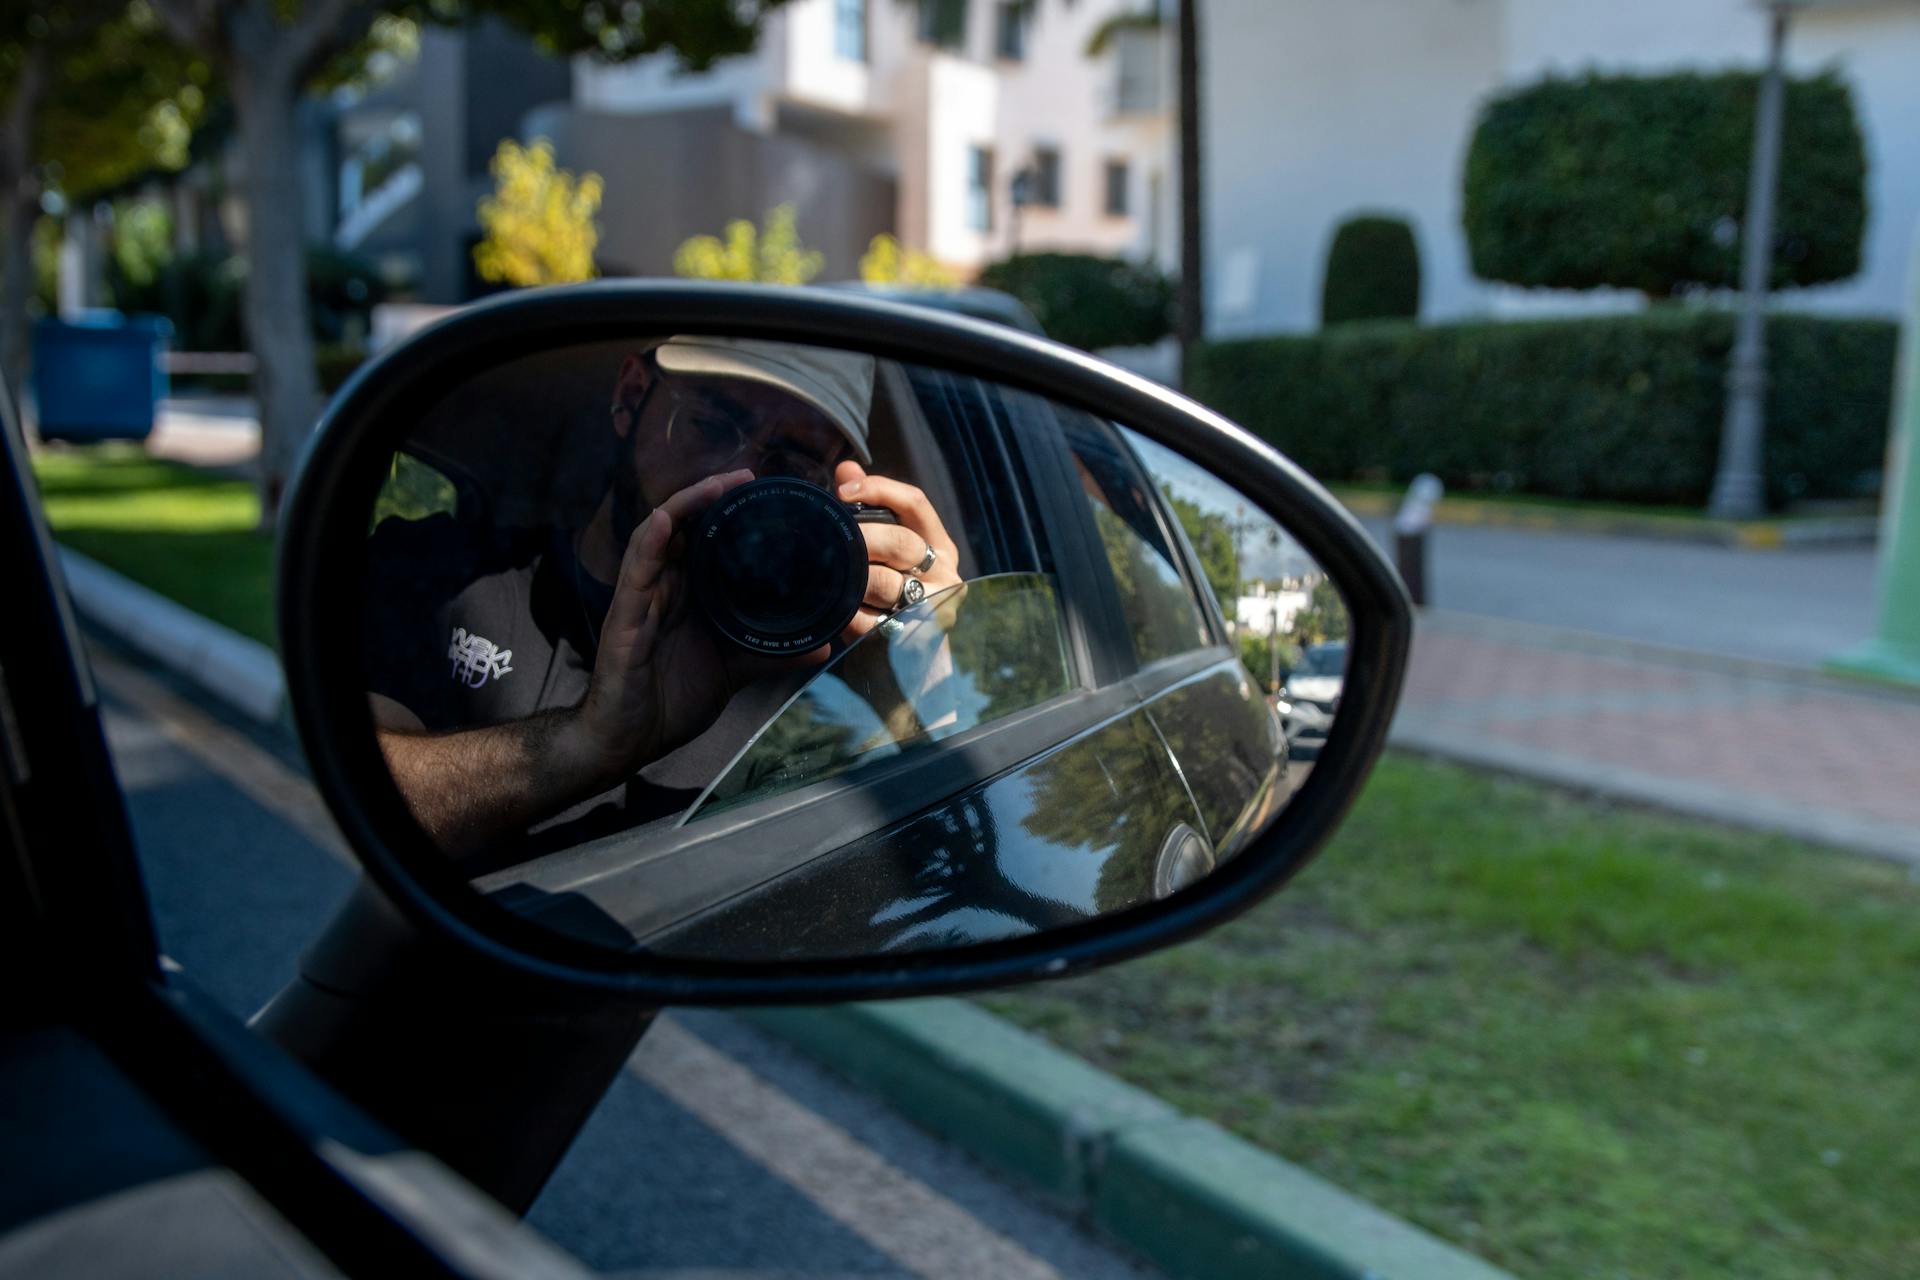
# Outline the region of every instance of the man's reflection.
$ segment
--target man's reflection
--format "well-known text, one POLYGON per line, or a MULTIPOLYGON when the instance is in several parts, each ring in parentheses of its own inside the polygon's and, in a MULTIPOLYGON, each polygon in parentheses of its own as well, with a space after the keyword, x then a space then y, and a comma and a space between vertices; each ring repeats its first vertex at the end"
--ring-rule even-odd
POLYGON ((722 639, 694 605, 686 564, 686 531, 721 494, 756 477, 791 476, 833 488, 843 500, 886 508, 898 524, 861 524, 870 563, 865 601, 841 638, 848 643, 869 631, 902 602, 911 575, 930 593, 957 583, 957 549, 924 493, 912 484, 867 472, 875 361, 866 355, 768 342, 682 335, 624 357, 611 396, 608 487, 589 518, 574 528, 501 529, 470 513, 382 523, 370 540, 368 663, 374 719, 388 766, 418 820, 448 853, 462 854, 584 819, 583 839, 602 816, 622 825, 677 811, 691 801, 828 651, 779 660, 751 654, 722 639))

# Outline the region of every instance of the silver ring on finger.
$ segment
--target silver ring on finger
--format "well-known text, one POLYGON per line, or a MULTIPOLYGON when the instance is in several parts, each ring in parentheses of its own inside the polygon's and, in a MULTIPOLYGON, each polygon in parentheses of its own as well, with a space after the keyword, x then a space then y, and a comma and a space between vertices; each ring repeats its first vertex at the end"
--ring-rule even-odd
POLYGON ((936 550, 931 543, 927 543, 925 554, 919 563, 906 571, 910 574, 923 577, 927 575, 939 558, 936 550))
POLYGON ((894 607, 895 612, 914 606, 926 598, 926 590, 923 582, 909 573, 904 579, 900 595, 894 607))

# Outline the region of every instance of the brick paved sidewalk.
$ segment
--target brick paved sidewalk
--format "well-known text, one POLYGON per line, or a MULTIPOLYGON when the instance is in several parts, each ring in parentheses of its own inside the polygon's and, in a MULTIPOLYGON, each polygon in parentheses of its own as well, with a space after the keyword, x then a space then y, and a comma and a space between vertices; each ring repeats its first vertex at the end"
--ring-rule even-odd
POLYGON ((1920 865, 1920 694, 1833 679, 1792 668, 1713 657, 1577 632, 1463 614, 1428 612, 1419 621, 1405 696, 1394 729, 1395 744, 1740 825, 1776 830, 1920 865))

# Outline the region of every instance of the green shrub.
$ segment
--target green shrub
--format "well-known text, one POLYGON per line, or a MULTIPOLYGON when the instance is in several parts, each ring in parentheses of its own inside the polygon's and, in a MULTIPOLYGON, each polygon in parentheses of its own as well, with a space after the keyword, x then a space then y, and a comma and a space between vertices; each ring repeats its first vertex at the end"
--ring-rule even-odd
POLYGON ((1018 254, 984 268, 977 283, 1012 294, 1028 307, 1053 339, 1085 349, 1153 344, 1172 332, 1174 289, 1168 278, 1151 266, 1091 255, 1060 253, 1018 254))
MULTIPOLYGON (((1475 275, 1525 286, 1580 289, 1615 285, 1666 298, 1689 287, 1727 287, 1738 283, 1739 227, 1745 212, 1758 83, 1753 72, 1644 76, 1554 78, 1492 99, 1483 109, 1465 162, 1463 218, 1475 275)), ((1843 280, 1859 271, 1866 210, 1864 144, 1847 85, 1831 72, 1787 82, 1772 282, 1775 288, 1843 280)))
POLYGON ((1411 224, 1397 217, 1370 215, 1353 217, 1340 224, 1329 249, 1322 292, 1321 316, 1323 325, 1370 319, 1413 319, 1418 317, 1421 285, 1419 255, 1411 224))
MULTIPOLYGON (((1195 352, 1190 393, 1265 437, 1322 480, 1404 482, 1427 470, 1455 489, 1698 506, 1708 498, 1717 457, 1734 318, 1726 312, 1665 307, 1634 315, 1509 323, 1479 322, 1423 327, 1395 321, 1345 325, 1323 333, 1212 343, 1195 352)), ((1769 500, 1855 496, 1875 488, 1884 459, 1897 329, 1886 320, 1779 315, 1769 321, 1770 370, 1765 465, 1769 500)))

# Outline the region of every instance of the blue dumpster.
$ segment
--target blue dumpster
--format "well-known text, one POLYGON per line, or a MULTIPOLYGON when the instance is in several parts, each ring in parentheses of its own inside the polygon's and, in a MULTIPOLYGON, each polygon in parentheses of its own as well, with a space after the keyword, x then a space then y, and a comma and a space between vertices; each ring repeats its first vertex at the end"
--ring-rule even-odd
POLYGON ((165 316, 126 315, 113 311, 89 311, 72 320, 44 319, 35 324, 31 372, 41 438, 80 441, 147 438, 153 428, 157 405, 167 392, 167 377, 161 357, 173 329, 165 316))

